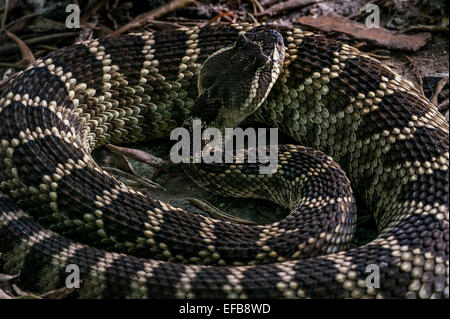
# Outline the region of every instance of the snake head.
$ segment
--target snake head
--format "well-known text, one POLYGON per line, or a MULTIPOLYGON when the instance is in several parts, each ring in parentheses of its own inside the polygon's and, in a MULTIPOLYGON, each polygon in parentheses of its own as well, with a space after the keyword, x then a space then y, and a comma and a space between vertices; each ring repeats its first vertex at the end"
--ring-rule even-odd
POLYGON ((257 29, 240 33, 236 41, 230 46, 217 51, 210 56, 202 65, 198 79, 198 98, 190 114, 190 119, 200 119, 205 126, 218 128, 235 127, 249 115, 256 111, 265 100, 281 72, 284 61, 285 49, 282 36, 276 31, 271 29, 257 29))

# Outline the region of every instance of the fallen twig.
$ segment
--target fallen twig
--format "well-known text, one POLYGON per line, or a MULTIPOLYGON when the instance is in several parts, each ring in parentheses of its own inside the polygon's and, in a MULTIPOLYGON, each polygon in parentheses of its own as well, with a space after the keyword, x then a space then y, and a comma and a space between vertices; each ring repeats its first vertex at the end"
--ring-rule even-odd
POLYGON ((288 0, 288 1, 280 3, 275 4, 263 12, 259 14, 259 16, 266 15, 274 15, 280 13, 280 12, 294 9, 323 1, 324 0, 288 0))
POLYGON ((251 3, 253 7, 254 14, 260 14, 264 12, 264 8, 263 7, 259 2, 258 0, 249 0, 251 3))
POLYGON ((106 1, 107 0, 102 0, 95 4, 86 14, 82 16, 81 20, 81 24, 85 24, 91 17, 97 13, 99 9, 100 9, 105 5, 106 1))
MULTIPOLYGON (((11 0, 10 2, 9 0, 8 10, 10 10, 10 11, 16 8, 17 4, 18 4, 18 0, 11 0)), ((4 12, 7 9, 6 4, 7 1, 2 1, 3 5, 0 6, 0 13, 4 12)))
POLYGON ((367 16, 367 12, 366 10, 368 5, 376 5, 380 6, 380 0, 375 0, 367 3, 361 7, 360 7, 358 11, 346 17, 349 19, 353 20, 357 20, 364 16, 367 16))
POLYGON ((407 29, 407 31, 418 31, 437 32, 443 32, 448 33, 449 31, 449 27, 430 25, 416 25, 414 26, 409 26, 407 29))
POLYGON ((448 84, 449 79, 448 77, 444 77, 437 83, 434 91, 430 99, 430 100, 434 105, 438 106, 438 97, 445 85, 448 84))
POLYGON ((378 59, 388 59, 391 57, 389 56, 384 55, 380 55, 370 52, 365 53, 372 57, 378 59))
MULTIPOLYGON (((24 42, 27 46, 34 45, 63 38, 78 35, 78 32, 66 32, 64 33, 60 33, 47 35, 30 39, 24 40, 24 42)), ((9 54, 19 50, 19 47, 14 43, 7 43, 2 46, 0 46, 0 55, 9 54)))
POLYGON ((32 52, 29 48, 22 40, 12 33, 10 32, 6 32, 6 34, 10 39, 14 41, 19 48, 22 58, 22 62, 23 62, 28 65, 29 64, 33 63, 35 61, 35 57, 34 57, 32 52))
POLYGON ((416 77, 419 83, 419 88, 422 94, 423 95, 425 96, 423 89, 423 82, 422 77, 418 68, 413 58, 409 57, 408 55, 404 54, 404 56, 410 63, 414 71, 416 77))
POLYGON ((38 16, 39 16, 39 13, 30 13, 32 14, 27 14, 15 20, 10 22, 4 27, 10 31, 15 29, 12 29, 18 24, 22 23, 20 22, 25 22, 31 18, 38 16))
MULTIPOLYGON (((8 30, 10 32, 15 33, 23 29, 28 22, 28 20, 39 15, 40 14, 34 13, 26 15, 25 15, 11 22, 6 25, 4 30, 8 30)), ((0 43, 3 42, 7 41, 8 37, 4 34, 0 34, 0 43)))
POLYGON ((443 102, 438 105, 438 110, 443 113, 444 112, 448 110, 449 108, 449 98, 446 98, 443 102))
MULTIPOLYGON (((229 22, 232 22, 234 17, 234 16, 233 12, 229 11, 225 12, 218 12, 219 14, 215 16, 209 20, 208 19, 208 24, 220 22, 219 21, 223 18, 229 22), (230 18, 231 17, 233 18, 230 18)), ((215 10, 216 12, 218 11, 216 10, 215 10)))
POLYGON ((0 34, 2 33, 5 27, 6 20, 8 12, 9 0, 6 0, 4 10, 1 21, 0 28, 0 34))
POLYGON ((280 0, 260 0, 261 5, 265 6, 266 5, 271 5, 279 1, 280 0))
POLYGON ((12 63, 0 62, 0 67, 11 68, 22 70, 25 69, 25 66, 17 64, 12 63))
POLYGON ((130 22, 113 32, 107 35, 107 37, 110 37, 122 34, 134 28, 140 27, 146 24, 149 20, 153 20, 166 14, 173 11, 183 7, 189 4, 196 4, 196 0, 173 0, 158 8, 145 13, 138 16, 130 22))

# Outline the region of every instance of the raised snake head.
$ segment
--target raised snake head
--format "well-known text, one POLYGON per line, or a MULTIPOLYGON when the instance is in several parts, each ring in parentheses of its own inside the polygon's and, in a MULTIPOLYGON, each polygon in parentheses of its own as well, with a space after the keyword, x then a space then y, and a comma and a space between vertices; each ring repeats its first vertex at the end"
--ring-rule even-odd
POLYGON ((200 119, 203 127, 214 127, 221 129, 228 127, 235 127, 248 116, 257 110, 267 97, 282 70, 285 53, 285 48, 282 36, 276 30, 266 29, 256 29, 239 35, 236 41, 230 46, 217 51, 210 56, 202 65, 198 79, 198 98, 187 120, 200 119))

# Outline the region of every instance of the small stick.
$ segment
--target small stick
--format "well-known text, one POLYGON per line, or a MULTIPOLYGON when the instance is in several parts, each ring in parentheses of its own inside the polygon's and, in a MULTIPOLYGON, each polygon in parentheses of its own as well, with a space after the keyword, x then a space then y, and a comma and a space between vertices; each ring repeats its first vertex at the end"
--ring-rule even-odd
POLYGON ((55 51, 59 49, 59 48, 54 46, 48 45, 42 44, 44 45, 39 45, 35 48, 45 49, 51 51, 55 51))
POLYGON ((7 31, 6 34, 10 39, 14 41, 19 48, 22 57, 22 61, 26 63, 27 65, 33 63, 35 60, 35 56, 34 58, 33 54, 29 48, 22 40, 12 33, 7 31))
POLYGON ((407 29, 407 31, 422 31, 437 32, 441 32, 448 33, 449 31, 449 27, 440 26, 430 25, 432 26, 426 25, 417 25, 413 26, 409 26, 407 29))
MULTIPOLYGON (((7 24, 4 28, 4 30, 7 30, 13 33, 17 32, 23 29, 26 25, 29 19, 30 19, 39 15, 40 14, 34 13, 26 15, 25 15, 7 24)), ((0 43, 8 40, 6 34, 0 32, 0 43)))
POLYGON ((165 4, 160 7, 138 16, 130 22, 113 32, 106 37, 111 37, 119 35, 128 31, 131 29, 143 26, 145 24, 149 21, 162 16, 173 11, 183 7, 189 4, 198 4, 193 0, 173 0, 165 4))
POLYGON ((17 64, 4 62, 0 62, 0 67, 11 68, 21 70, 25 69, 25 66, 17 64))
POLYGON ((438 106, 438 97, 442 90, 445 86, 448 83, 449 79, 448 77, 444 77, 438 82, 436 86, 432 96, 431 96, 430 100, 434 105, 438 106))
POLYGON ((6 25, 6 28, 9 29, 13 27, 21 22, 22 22, 34 17, 39 16, 39 14, 37 13, 32 13, 23 16, 11 22, 6 25))
POLYGON ((422 78, 414 60, 410 57, 409 56, 404 54, 404 56, 411 64, 414 70, 415 74, 416 77, 419 82, 419 88, 423 96, 425 96, 423 89, 423 83, 422 78))
POLYGON ((366 4, 359 8, 358 12, 355 13, 348 16, 347 17, 348 19, 355 20, 357 19, 366 13, 367 14, 365 10, 369 4, 376 4, 380 5, 378 0, 373 1, 369 2, 366 4))
POLYGON ((4 11, 1 22, 0 29, 0 34, 2 33, 5 27, 6 20, 8 11, 9 1, 10 0, 6 0, 5 4, 4 11))
POLYGON ((232 17, 234 16, 233 12, 229 11, 225 12, 220 12, 217 10, 213 10, 219 14, 216 16, 215 16, 209 20, 208 19, 208 24, 220 22, 221 18, 223 18, 229 22, 232 22, 233 19, 229 17, 231 16, 232 17))
POLYGON ((363 46, 367 45, 367 42, 363 41, 361 42, 360 42, 356 44, 353 45, 353 47, 358 48, 358 49, 362 47, 363 46))
POLYGON ((379 55, 369 52, 367 52, 365 53, 374 58, 381 59, 387 59, 391 57, 383 55, 379 55))
MULTIPOLYGON (((78 32, 66 32, 64 33, 60 33, 47 35, 30 39, 24 40, 24 43, 29 46, 41 43, 58 39, 78 35, 78 32)), ((14 43, 7 43, 2 46, 0 46, 0 55, 7 54, 14 52, 20 48, 14 43)))
POLYGON ((263 7, 259 2, 258 0, 249 0, 251 3, 253 7, 254 13, 255 14, 260 14, 264 12, 264 8, 263 7))
POLYGON ((91 17, 95 14, 96 14, 99 9, 101 9, 101 7, 105 5, 106 1, 107 0, 102 0, 95 4, 93 8, 86 13, 81 19, 81 24, 85 24, 89 19, 91 17))
POLYGON ((317 3, 323 1, 321 0, 288 0, 288 1, 275 4, 263 12, 259 14, 258 15, 258 16, 267 15, 274 15, 283 11, 295 9, 299 7, 303 7, 308 5, 317 3))
POLYGON ((443 102, 438 105, 438 110, 441 112, 443 112, 449 109, 449 98, 448 98, 443 101, 443 102))

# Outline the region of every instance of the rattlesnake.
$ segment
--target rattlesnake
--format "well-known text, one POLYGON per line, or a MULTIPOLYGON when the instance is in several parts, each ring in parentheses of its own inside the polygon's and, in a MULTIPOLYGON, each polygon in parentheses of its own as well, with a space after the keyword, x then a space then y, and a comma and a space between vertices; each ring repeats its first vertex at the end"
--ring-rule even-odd
POLYGON ((448 298, 448 123, 432 104, 409 82, 373 58, 348 45, 296 28, 246 23, 183 28, 172 32, 151 32, 85 41, 51 53, 15 76, 0 95, 0 192, 0 257, 7 273, 19 273, 20 287, 39 292, 64 286, 69 263, 80 268, 81 287, 74 292, 81 297, 143 297, 316 298, 377 297, 448 298), (89 155, 93 149, 108 143, 139 142, 169 136, 171 130, 181 125, 191 111, 197 97, 197 77, 202 63, 217 50, 233 45, 241 32, 273 29, 282 34, 285 50, 282 69, 268 97, 250 117, 285 132, 301 144, 318 150, 291 145, 280 146, 278 172, 271 177, 242 172, 246 167, 205 165, 191 173, 204 185, 231 182, 234 186, 220 188, 219 193, 265 197, 288 207, 294 193, 300 206, 288 217, 271 225, 259 226, 241 225, 193 214, 146 196, 126 186, 101 169, 89 155), (375 216, 380 232, 375 240, 360 247, 348 249, 354 226, 353 199, 344 173, 332 158, 338 162, 375 216), (376 280, 368 284, 369 269, 375 269, 376 280), (307 163, 304 170, 291 171, 290 167, 307 163), (322 193, 321 183, 336 190, 322 193))

